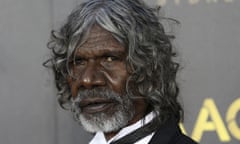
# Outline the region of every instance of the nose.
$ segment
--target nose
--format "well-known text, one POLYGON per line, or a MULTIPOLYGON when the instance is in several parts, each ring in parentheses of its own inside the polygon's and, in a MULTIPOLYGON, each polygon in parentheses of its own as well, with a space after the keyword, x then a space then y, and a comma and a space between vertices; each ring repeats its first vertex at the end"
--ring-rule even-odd
POLYGON ((102 73, 98 65, 93 62, 88 62, 88 63, 84 69, 83 70, 79 80, 80 84, 80 87, 82 87, 87 89, 91 89, 95 87, 105 86, 103 85, 105 85, 105 80, 103 72, 102 73))

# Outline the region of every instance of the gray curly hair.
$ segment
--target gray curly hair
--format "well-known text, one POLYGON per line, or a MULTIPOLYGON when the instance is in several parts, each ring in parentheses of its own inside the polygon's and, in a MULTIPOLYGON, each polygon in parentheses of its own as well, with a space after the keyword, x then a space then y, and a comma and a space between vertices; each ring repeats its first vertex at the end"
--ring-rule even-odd
POLYGON ((67 78, 70 74, 69 73, 68 62, 76 47, 84 43, 92 26, 96 23, 109 32, 122 44, 127 48, 127 59, 126 57, 127 68, 131 70, 131 75, 128 79, 126 86, 127 93, 131 93, 133 89, 135 93, 139 94, 145 98, 149 106, 149 110, 158 114, 160 123, 167 120, 171 117, 175 117, 179 122, 184 114, 181 107, 177 100, 179 90, 176 81, 176 74, 180 65, 172 60, 176 55, 173 51, 173 47, 171 41, 175 37, 172 35, 168 35, 164 30, 163 24, 159 21, 163 19, 172 21, 173 20, 159 16, 159 12, 160 8, 150 8, 142 0, 90 0, 90 1, 80 4, 69 16, 65 24, 61 27, 59 31, 52 31, 50 40, 48 46, 52 51, 52 57, 47 60, 44 64, 47 67, 53 69, 56 86, 58 90, 58 96, 59 104, 64 108, 68 108, 68 105, 71 104, 71 95, 70 88, 67 82, 67 78))

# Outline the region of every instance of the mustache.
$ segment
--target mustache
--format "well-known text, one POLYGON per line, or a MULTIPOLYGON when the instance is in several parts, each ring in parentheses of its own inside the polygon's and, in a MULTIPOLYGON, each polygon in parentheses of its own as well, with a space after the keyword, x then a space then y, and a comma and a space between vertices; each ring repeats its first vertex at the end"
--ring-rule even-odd
POLYGON ((114 91, 108 88, 104 88, 98 87, 97 88, 89 89, 79 90, 77 97, 73 100, 71 101, 75 102, 79 102, 83 99, 90 98, 102 98, 107 99, 114 100, 119 102, 122 101, 122 97, 126 97, 126 96, 130 99, 134 100, 139 99, 145 99, 145 97, 141 96, 137 96, 130 94, 124 93, 126 94, 121 94, 114 91))
POLYGON ((71 101, 76 102, 81 102, 81 100, 86 99, 96 98, 100 98, 105 99, 112 100, 116 101, 121 102, 122 95, 113 91, 113 90, 106 88, 102 88, 98 87, 100 88, 89 89, 79 90, 77 97, 73 100, 71 101))

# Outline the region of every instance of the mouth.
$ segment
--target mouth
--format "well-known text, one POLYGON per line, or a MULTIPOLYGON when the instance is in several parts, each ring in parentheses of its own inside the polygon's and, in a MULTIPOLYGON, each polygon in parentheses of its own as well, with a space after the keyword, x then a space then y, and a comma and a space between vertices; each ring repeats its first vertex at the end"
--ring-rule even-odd
POLYGON ((111 108, 116 104, 116 101, 108 99, 100 98, 88 98, 81 100, 81 101, 79 105, 83 113, 91 114, 105 112, 109 110, 111 108))

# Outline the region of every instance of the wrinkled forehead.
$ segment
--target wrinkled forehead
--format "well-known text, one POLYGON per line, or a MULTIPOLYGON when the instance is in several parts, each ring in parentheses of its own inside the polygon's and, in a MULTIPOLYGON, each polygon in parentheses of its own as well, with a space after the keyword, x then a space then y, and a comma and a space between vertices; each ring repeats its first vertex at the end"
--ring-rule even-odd
POLYGON ((121 49, 125 50, 124 46, 114 38, 112 34, 108 31, 103 28, 97 24, 94 24, 90 29, 88 34, 84 43, 78 47, 78 51, 81 51, 83 49, 111 49, 115 48, 117 49, 121 49))

